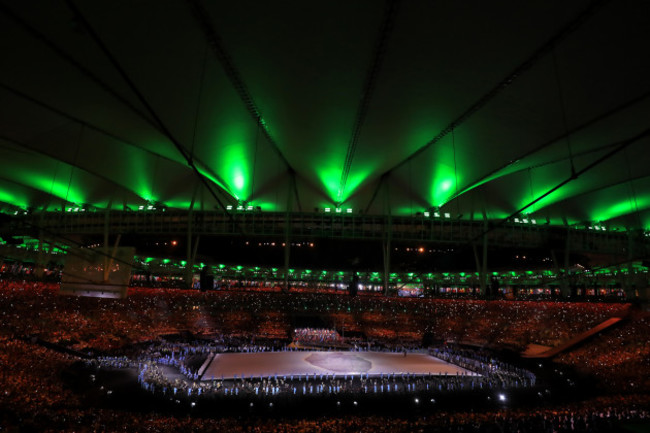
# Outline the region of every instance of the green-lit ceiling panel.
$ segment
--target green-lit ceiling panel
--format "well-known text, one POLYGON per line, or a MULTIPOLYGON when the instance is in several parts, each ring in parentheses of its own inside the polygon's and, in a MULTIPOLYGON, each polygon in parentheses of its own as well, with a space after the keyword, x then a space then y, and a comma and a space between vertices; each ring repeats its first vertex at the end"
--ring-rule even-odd
POLYGON ((24 209, 29 206, 29 202, 27 198, 22 194, 18 192, 15 187, 13 190, 6 189, 5 187, 0 187, 0 202, 7 203, 24 209))
POLYGON ((326 192, 332 204, 342 203, 346 200, 350 192, 363 180, 357 178, 356 182, 352 180, 349 175, 345 191, 341 191, 341 172, 344 166, 347 148, 347 143, 344 135, 340 135, 337 140, 332 140, 327 144, 327 148, 323 153, 319 161, 315 161, 315 173, 322 186, 326 192))

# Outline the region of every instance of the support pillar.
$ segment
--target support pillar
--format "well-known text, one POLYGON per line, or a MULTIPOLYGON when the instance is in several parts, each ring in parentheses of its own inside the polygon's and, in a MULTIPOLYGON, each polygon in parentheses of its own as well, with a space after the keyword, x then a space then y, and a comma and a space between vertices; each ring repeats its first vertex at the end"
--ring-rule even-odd
POLYGON ((384 266, 383 285, 384 296, 388 295, 389 288, 390 270, 391 246, 392 224, 389 218, 387 229, 384 238, 382 242, 383 262, 384 266))
POLYGON ((104 276, 103 280, 107 282, 109 263, 109 247, 110 221, 110 202, 108 208, 105 212, 104 217, 103 244, 103 249, 104 261, 103 259, 104 267, 104 276))
POLYGON ((557 259, 557 255, 555 254, 555 250, 551 249, 550 253, 553 261, 555 272, 558 278, 561 293, 565 296, 565 294, 570 292, 569 288, 569 284, 566 273, 562 272, 557 259))
POLYGON ((563 297, 567 297, 571 295, 571 284, 569 272, 570 262, 571 240, 571 231, 570 227, 567 227, 567 231, 565 244, 564 255, 564 265, 563 280, 566 282, 561 287, 561 293, 563 297))
POLYGON ((194 207, 197 188, 195 187, 190 204, 187 217, 186 258, 186 265, 184 275, 185 284, 186 288, 191 289, 192 285, 194 262, 194 258, 196 254, 196 247, 198 247, 198 238, 194 250, 193 249, 192 241, 193 231, 193 207, 194 207))
POLYGON ((42 280, 44 273, 44 244, 43 233, 42 229, 39 229, 39 240, 37 258, 35 268, 35 274, 37 279, 42 280))
POLYGON ((104 275, 103 282, 106 283, 108 282, 110 274, 110 269, 112 268, 117 251, 121 238, 121 234, 118 234, 115 241, 112 251, 109 257, 105 257, 107 260, 106 265, 104 268, 104 275))
POLYGON ((295 177, 291 176, 288 184, 287 197, 287 205, 285 217, 284 249, 284 291, 289 293, 289 270, 290 266, 291 232, 291 212, 293 204, 293 184, 295 181, 295 177))
MULTIPOLYGON (((488 247, 487 226, 487 220, 484 220, 484 232, 482 238, 482 267, 479 276, 480 276, 481 290, 482 293, 486 293, 487 287, 487 274, 488 252, 488 247)), ((496 293, 492 294, 496 296, 496 293)))

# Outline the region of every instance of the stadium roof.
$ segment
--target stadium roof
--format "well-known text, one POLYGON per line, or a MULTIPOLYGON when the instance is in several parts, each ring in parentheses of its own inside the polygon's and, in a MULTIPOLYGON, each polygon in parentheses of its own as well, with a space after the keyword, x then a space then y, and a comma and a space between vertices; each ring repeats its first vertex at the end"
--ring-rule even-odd
POLYGON ((134 209, 150 203, 187 210, 192 202, 206 210, 244 202, 266 211, 309 210, 339 207, 358 213, 408 215, 434 208, 467 218, 503 218, 521 212, 558 224, 591 221, 650 228, 650 57, 645 46, 650 39, 650 3, 643 1, 498 1, 492 2, 372 1, 284 2, 108 1, 11 2, 0 1, 2 67, 0 78, 0 206, 55 210, 74 205, 134 209))

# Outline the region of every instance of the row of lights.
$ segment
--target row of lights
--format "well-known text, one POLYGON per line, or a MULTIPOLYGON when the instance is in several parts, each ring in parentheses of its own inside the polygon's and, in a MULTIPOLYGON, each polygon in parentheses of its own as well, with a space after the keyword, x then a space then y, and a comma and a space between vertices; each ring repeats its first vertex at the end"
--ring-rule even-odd
POLYGON ((85 206, 71 206, 73 207, 68 207, 66 208, 66 212, 86 212, 86 210, 87 210, 85 206))
MULTIPOLYGON (((344 213, 351 214, 353 213, 353 209, 351 208, 342 209, 337 207, 338 208, 334 208, 334 213, 344 213)), ((327 207, 323 209, 325 213, 332 213, 332 208, 328 207, 327 207)))
POLYGON ((240 204, 236 206, 230 205, 226 205, 226 210, 231 211, 235 210, 241 212, 261 211, 261 208, 262 207, 258 206, 240 204))
MULTIPOLYGON (((309 247, 314 247, 314 243, 312 242, 293 242, 289 245, 300 247, 304 246, 309 247)), ((258 242, 257 246, 272 246, 272 247, 276 246, 276 242, 258 242)), ((246 241, 245 243, 246 247, 250 245, 250 241, 246 241)), ((282 242, 281 244, 282 248, 286 246, 286 243, 282 242)), ((278 246, 280 246, 280 243, 277 243, 278 246)))
POLYGON ((515 217, 514 220, 515 223, 524 224, 531 224, 536 225, 537 223, 536 219, 526 217, 518 218, 520 217, 515 217))
POLYGON ((448 212, 441 213, 440 211, 424 211, 423 213, 424 217, 430 218, 429 217, 439 218, 443 217, 446 219, 450 219, 452 215, 448 212))

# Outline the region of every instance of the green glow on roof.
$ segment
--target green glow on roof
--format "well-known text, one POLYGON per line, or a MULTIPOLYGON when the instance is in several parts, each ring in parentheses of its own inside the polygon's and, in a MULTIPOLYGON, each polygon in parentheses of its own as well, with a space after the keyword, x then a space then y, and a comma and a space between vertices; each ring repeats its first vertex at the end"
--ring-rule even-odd
POLYGON ((366 167, 363 169, 360 168, 350 172, 347 181, 345 189, 336 201, 342 203, 348 200, 351 196, 364 181, 372 174, 373 170, 371 167, 366 167))
POLYGON ((341 171, 345 157, 344 153, 347 145, 343 145, 340 161, 336 158, 320 161, 316 173, 318 178, 324 187, 332 204, 338 203, 342 203, 349 199, 362 182, 372 174, 373 168, 367 165, 362 168, 356 168, 349 173, 344 191, 339 191, 341 178, 341 171))
MULTIPOLYGON (((544 208, 581 193, 579 183, 568 183, 561 188, 555 191, 526 209, 526 213, 533 213, 541 211, 544 208)), ((529 203, 536 198, 543 194, 557 185, 559 181, 557 179, 553 179, 542 186, 538 185, 534 187, 534 195, 532 198, 529 190, 521 202, 521 207, 529 203)), ((534 180, 534 186, 540 182, 534 180)))
POLYGON ((455 181, 453 177, 453 171, 450 173, 447 169, 438 171, 434 179, 430 194, 432 206, 442 206, 453 196, 455 189, 451 189, 454 184, 455 186, 455 181))
POLYGON ((204 176, 211 181, 233 196, 233 197, 237 198, 230 188, 225 184, 208 172, 200 167, 197 166, 198 171, 204 176))
POLYGON ((24 208, 24 209, 28 207, 28 202, 24 197, 20 197, 17 195, 9 192, 5 190, 0 190, 0 202, 8 203, 18 207, 24 208))
POLYGON ((211 157, 216 168, 216 172, 220 174, 224 181, 229 187, 229 191, 239 200, 247 200, 251 194, 250 185, 250 180, 252 176, 253 163, 254 159, 254 150, 249 147, 252 138, 250 129, 237 121, 220 127, 213 138, 216 150, 211 157))
POLYGON ((327 166, 323 164, 322 168, 317 169, 317 173, 318 177, 325 188, 332 203, 336 203, 339 193, 339 184, 340 178, 336 176, 341 174, 339 172, 339 167, 335 166, 333 167, 327 166))
POLYGON ((272 212, 278 210, 278 206, 276 203, 263 201, 254 200, 253 205, 255 206, 259 206, 262 211, 272 212))
POLYGON ((400 216, 410 216, 414 215, 415 211, 410 207, 399 207, 401 208, 396 208, 392 210, 393 215, 400 216))
POLYGON ((70 182, 70 171, 71 167, 64 167, 69 172, 57 175, 54 179, 46 175, 39 173, 29 173, 25 172, 15 177, 23 183, 43 192, 50 193, 59 198, 66 200, 71 203, 82 204, 86 202, 86 198, 76 184, 74 176, 70 182))
POLYGON ((636 212, 636 209, 646 209, 650 207, 650 197, 639 195, 636 200, 636 205, 633 199, 629 198, 615 202, 614 204, 609 205, 607 204, 595 209, 590 215, 593 221, 605 221, 625 215, 636 212))
MULTIPOLYGON (((167 201, 163 204, 170 208, 188 210, 191 204, 191 201, 175 201, 171 200, 173 201, 167 201)), ((196 202, 195 205, 196 207, 196 202)))
POLYGON ((462 180, 461 172, 457 173, 454 167, 454 149, 450 142, 446 144, 431 149, 432 154, 431 161, 433 165, 433 177, 431 180, 431 186, 429 192, 429 198, 432 206, 442 206, 455 194, 457 186, 456 179, 458 176, 458 180, 462 185, 462 180))

